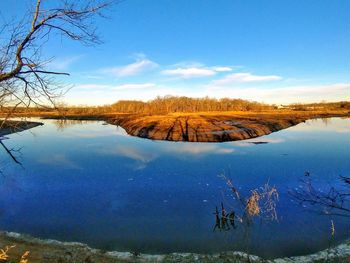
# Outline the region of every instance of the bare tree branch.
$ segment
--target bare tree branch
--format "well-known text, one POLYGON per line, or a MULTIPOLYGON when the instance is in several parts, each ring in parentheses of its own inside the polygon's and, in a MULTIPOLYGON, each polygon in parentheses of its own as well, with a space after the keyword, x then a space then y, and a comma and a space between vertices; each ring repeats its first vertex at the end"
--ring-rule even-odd
POLYGON ((46 60, 42 58, 41 53, 43 46, 50 37, 55 33, 59 33, 64 37, 71 40, 80 42, 88 45, 101 43, 100 39, 96 33, 96 29, 94 21, 96 17, 103 16, 102 12, 116 1, 94 0, 78 1, 80 0, 62 0, 54 7, 48 7, 49 3, 42 0, 36 0, 35 7, 28 20, 19 21, 17 24, 9 23, 0 24, 1 39, 4 44, 0 44, 0 91, 1 93, 0 102, 6 102, 1 97, 10 96, 27 105, 33 103, 37 105, 41 105, 41 100, 46 99, 50 104, 53 103, 55 98, 61 95, 62 87, 58 87, 49 76, 68 76, 70 73, 62 72, 57 72, 46 68, 48 64, 46 60), (25 30, 27 24, 30 24, 29 30, 25 30))

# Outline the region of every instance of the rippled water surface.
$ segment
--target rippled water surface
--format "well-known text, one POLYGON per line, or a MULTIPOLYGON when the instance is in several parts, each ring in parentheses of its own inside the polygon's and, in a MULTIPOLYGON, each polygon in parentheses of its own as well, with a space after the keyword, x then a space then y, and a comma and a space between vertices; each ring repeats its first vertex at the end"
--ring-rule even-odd
POLYGON ((291 128, 256 139, 246 141, 219 143, 189 143, 154 141, 128 136, 123 129, 100 122, 63 122, 45 119, 43 126, 9 136, 3 142, 8 148, 18 150, 13 153, 23 165, 16 165, 4 150, 0 149, 0 165, 2 173, 0 180, 0 229, 30 234, 37 237, 83 242, 93 247, 109 250, 138 251, 147 253, 188 252, 209 253, 230 250, 243 250, 266 257, 296 255, 314 252, 347 239, 350 235, 350 222, 348 218, 321 216, 292 201, 288 192, 298 187, 307 170, 320 189, 339 184, 338 175, 350 176, 350 119, 334 119, 308 121, 291 128), (278 189, 280 199, 277 205, 278 221, 270 222, 257 220, 248 228, 237 222, 237 228, 226 231, 213 230, 215 223, 215 208, 223 202, 227 210, 235 209, 235 203, 225 181, 218 176, 223 173, 229 177, 242 195, 248 196, 251 190, 261 186, 268 182, 278 189), (331 240, 331 219, 336 227, 335 240, 331 240), (250 142, 265 142, 258 145, 250 142))

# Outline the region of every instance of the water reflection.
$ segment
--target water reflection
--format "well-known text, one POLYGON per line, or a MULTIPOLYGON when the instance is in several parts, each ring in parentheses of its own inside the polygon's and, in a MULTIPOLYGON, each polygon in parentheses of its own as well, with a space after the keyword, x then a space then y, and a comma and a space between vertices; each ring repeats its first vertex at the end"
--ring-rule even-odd
POLYGON ((333 118, 313 119, 308 121, 303 125, 299 125, 293 128, 294 133, 295 132, 299 131, 302 132, 324 132, 345 133, 349 133, 350 131, 350 118, 342 117, 344 118, 333 118))
POLYGON ((238 141, 230 142, 232 145, 237 146, 244 147, 248 147, 260 144, 266 144, 270 143, 273 144, 277 144, 285 142, 285 139, 279 138, 268 138, 264 137, 262 138, 258 138, 250 139, 242 141, 238 141))
POLYGON ((20 163, 19 158, 21 155, 21 148, 15 149, 16 148, 11 148, 11 149, 7 147, 3 141, 3 140, 8 139, 7 137, 3 137, 1 138, 0 139, 0 146, 12 160, 14 162, 17 164, 21 165, 21 161, 20 163))
MULTIPOLYGON (((10 149, 16 149, 21 146, 23 169, 16 165, 8 165, 3 169, 8 181, 2 180, 0 187, 0 205, 2 212, 0 219, 0 228, 34 235, 40 237, 87 243, 91 246, 108 250, 137 251, 148 253, 164 253, 177 251, 212 253, 229 250, 245 250, 266 257, 274 257, 310 253, 328 246, 330 223, 329 219, 305 211, 288 196, 288 190, 298 187, 306 171, 322 186, 329 185, 341 174, 345 175, 349 171, 350 145, 349 133, 334 133, 335 128, 350 126, 349 120, 334 119, 326 125, 321 121, 309 122, 266 136, 248 141, 220 143, 181 143, 153 141, 127 136, 123 130, 111 125, 105 125, 101 122, 92 122, 70 125, 58 130, 54 121, 46 120, 45 125, 23 133, 10 135, 5 145, 10 149), (258 189, 269 181, 278 189, 280 199, 276 206, 278 221, 260 224, 260 218, 254 217, 255 222, 246 229, 245 211, 253 190, 258 189), (227 182, 217 176, 224 171, 230 170, 234 188, 228 186, 227 182), (249 233, 249 247, 243 242, 249 233), (242 200, 238 202, 237 191, 242 200), (269 142, 255 144, 250 142, 269 142)), ((340 242, 349 237, 350 226, 347 220, 335 218, 334 223, 336 228, 335 243, 340 242)), ((5 150, 0 151, 0 160, 10 160, 5 150)))
POLYGON ((52 120, 52 122, 57 128, 57 130, 62 132, 66 129, 72 126, 78 125, 82 125, 90 123, 88 122, 90 121, 80 120, 62 119, 58 119, 56 120, 52 120))
POLYGON ((221 214, 220 216, 218 208, 216 205, 215 216, 215 224, 213 230, 214 231, 218 229, 218 230, 223 231, 228 231, 232 228, 232 229, 236 229, 235 220, 236 220, 236 216, 234 211, 233 210, 229 213, 227 213, 222 202, 221 204, 221 214), (230 227, 231 224, 231 228, 230 227))
POLYGON ((207 143, 176 143, 172 144, 168 144, 167 147, 163 147, 163 150, 167 152, 168 153, 176 155, 183 154, 196 156, 212 154, 231 154, 235 152, 235 149, 231 147, 223 147, 217 144, 207 143))
POLYGON ((154 160, 159 157, 155 152, 149 151, 145 151, 140 144, 139 148, 138 145, 122 144, 116 144, 106 148, 99 151, 102 155, 111 155, 124 157, 133 160, 137 162, 133 165, 136 170, 144 169, 147 165, 148 164, 154 160))
POLYGON ((58 166, 63 169, 83 169, 83 167, 77 163, 67 157, 66 155, 62 154, 54 154, 50 156, 45 156, 37 160, 37 161, 39 164, 48 165, 48 166, 53 165, 58 166))

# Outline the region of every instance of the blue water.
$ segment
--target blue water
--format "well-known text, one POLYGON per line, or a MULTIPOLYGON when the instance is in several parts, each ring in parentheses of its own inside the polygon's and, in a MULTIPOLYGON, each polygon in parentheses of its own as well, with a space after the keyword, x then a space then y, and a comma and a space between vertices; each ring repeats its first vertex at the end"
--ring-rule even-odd
POLYGON ((243 250, 265 257, 274 257, 307 254, 336 244, 350 237, 350 222, 348 218, 322 216, 292 201, 288 192, 300 185, 300 180, 304 178, 305 171, 309 171, 317 186, 321 188, 339 184, 338 175, 350 176, 350 119, 333 118, 325 120, 313 120, 254 140, 220 143, 189 143, 154 141, 128 136, 123 129, 100 122, 71 122, 63 123, 53 120, 45 120, 43 126, 9 136, 3 143, 8 147, 19 151, 13 153, 23 165, 16 165, 4 151, 0 148, 0 229, 30 234, 36 237, 82 242, 94 247, 108 250, 133 251, 148 253, 189 252, 210 253, 231 250, 243 250), (218 176, 223 173, 232 180, 242 196, 248 196, 251 190, 258 188, 267 182, 278 189, 279 199, 277 206, 278 221, 256 220, 249 228, 236 221, 237 228, 229 231, 213 231, 215 223, 215 208, 223 202, 227 210, 234 209, 236 204, 225 181, 218 176), (333 240, 331 234, 331 219, 336 230, 333 240), (261 140, 266 144, 251 144, 261 140))

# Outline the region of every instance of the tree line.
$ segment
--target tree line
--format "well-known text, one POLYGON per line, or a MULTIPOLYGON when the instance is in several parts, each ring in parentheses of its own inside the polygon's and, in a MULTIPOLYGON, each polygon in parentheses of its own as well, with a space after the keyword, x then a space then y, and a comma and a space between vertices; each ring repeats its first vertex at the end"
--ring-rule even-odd
MULTIPOLYGON (((166 96, 164 97, 158 97, 152 100, 146 102, 134 100, 121 100, 110 105, 99 106, 93 108, 75 107, 76 112, 85 109, 85 112, 90 111, 97 113, 107 113, 111 112, 128 113, 160 114, 164 114, 180 112, 187 112, 191 113, 198 112, 223 111, 254 111, 271 110, 277 108, 273 105, 270 105, 257 102, 240 99, 230 99, 228 98, 218 99, 206 97, 202 98, 195 98, 171 96, 166 96)), ((74 111, 74 109, 70 107, 70 112, 74 111)))
POLYGON ((119 101, 109 106, 115 111, 129 113, 157 113, 157 114, 181 112, 196 112, 219 111, 239 111, 266 110, 273 109, 274 106, 257 102, 240 99, 234 99, 226 98, 218 99, 206 97, 202 98, 195 98, 171 96, 167 96, 163 97, 158 97, 147 102, 137 101, 119 101))
MULTIPOLYGON (((350 102, 346 101, 338 102, 326 102, 303 104, 278 105, 271 104, 267 104, 240 99, 234 99, 226 98, 218 99, 206 97, 202 98, 195 98, 171 96, 159 97, 146 102, 134 100, 121 100, 115 103, 109 105, 95 106, 69 106, 65 104, 58 104, 54 107, 17 107, 14 113, 21 113, 25 115, 37 114, 50 112, 54 112, 60 115, 90 115, 94 116, 112 113, 141 114, 164 114, 182 112, 194 113, 197 112, 212 112, 216 111, 220 112, 231 111, 271 111, 280 109, 296 111, 312 111, 317 110, 321 111, 332 110, 350 110, 350 102)), ((5 113, 14 110, 10 107, 2 107, 0 104, 0 113, 5 113)))

